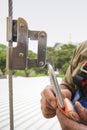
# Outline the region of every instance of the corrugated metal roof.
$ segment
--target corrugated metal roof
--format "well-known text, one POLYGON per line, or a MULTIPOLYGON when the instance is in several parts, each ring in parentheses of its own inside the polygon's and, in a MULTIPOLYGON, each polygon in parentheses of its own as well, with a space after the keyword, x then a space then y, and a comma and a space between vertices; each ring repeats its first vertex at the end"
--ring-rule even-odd
MULTIPOLYGON (((14 78, 13 82, 14 86, 13 84, 14 102, 14 130, 61 130, 60 124, 59 123, 56 117, 51 119, 45 119, 42 115, 40 107, 40 94, 43 88, 47 85, 49 81, 48 77, 32 78, 21 78, 17 77, 19 78, 14 78)), ((7 79, 0 79, 0 130, 10 130, 9 125, 9 112, 8 89, 8 83, 7 79)))

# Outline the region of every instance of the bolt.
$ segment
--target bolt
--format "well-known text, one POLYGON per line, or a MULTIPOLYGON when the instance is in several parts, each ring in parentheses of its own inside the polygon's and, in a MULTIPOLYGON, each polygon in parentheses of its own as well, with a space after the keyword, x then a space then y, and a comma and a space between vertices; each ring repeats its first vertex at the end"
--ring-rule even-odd
POLYGON ((19 56, 23 57, 24 55, 24 53, 21 53, 20 51, 19 56))
POLYGON ((40 66, 43 66, 44 64, 43 60, 42 62, 41 60, 39 63, 40 66))
POLYGON ((20 27, 23 28, 24 26, 24 24, 22 23, 20 23, 20 27))
POLYGON ((41 37, 45 37, 45 33, 43 32, 41 32, 41 37))

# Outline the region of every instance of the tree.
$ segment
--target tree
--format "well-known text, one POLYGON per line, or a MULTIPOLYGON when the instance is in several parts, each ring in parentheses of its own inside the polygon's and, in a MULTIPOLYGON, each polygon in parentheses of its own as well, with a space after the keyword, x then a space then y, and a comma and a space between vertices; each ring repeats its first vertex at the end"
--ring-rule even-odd
POLYGON ((47 52, 46 56, 47 62, 49 62, 54 66, 55 65, 56 57, 57 53, 56 55, 57 51, 52 47, 47 47, 47 52))
POLYGON ((76 46, 71 44, 65 44, 61 46, 59 50, 54 49, 56 48, 48 47, 47 50, 47 59, 49 59, 53 64, 55 67, 55 71, 57 68, 60 72, 65 74, 66 70, 69 65, 73 52, 76 46))
POLYGON ((65 75, 66 70, 70 63, 73 52, 76 46, 71 44, 66 45, 68 44, 63 44, 65 45, 61 46, 61 49, 57 51, 57 57, 55 65, 56 67, 57 68, 63 72, 65 75))
POLYGON ((0 44, 0 51, 6 51, 7 48, 6 45, 2 44, 0 44))
POLYGON ((0 66, 1 70, 3 73, 4 75, 6 71, 6 52, 4 51, 2 52, 1 53, 0 62, 0 66))
POLYGON ((36 53, 32 52, 34 51, 29 50, 28 53, 28 57, 31 58, 36 58, 37 57, 36 53))
POLYGON ((0 68, 2 73, 5 74, 6 70, 6 46, 1 44, 0 47, 0 68))

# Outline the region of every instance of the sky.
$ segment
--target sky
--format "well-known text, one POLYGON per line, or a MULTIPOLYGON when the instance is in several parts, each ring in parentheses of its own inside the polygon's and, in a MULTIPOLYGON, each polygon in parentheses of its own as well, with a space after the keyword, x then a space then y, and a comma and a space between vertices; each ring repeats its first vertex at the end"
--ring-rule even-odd
MULTIPOLYGON (((41 31, 44 30, 47 34, 47 45, 50 46, 54 46, 54 44, 58 42, 65 43, 69 42, 71 39, 71 41, 76 43, 81 42, 87 40, 87 0, 13 0, 13 17, 14 19, 18 19, 18 17, 22 17, 23 18, 27 21, 28 25, 28 28, 31 30, 37 30, 41 31)), ((8 15, 8 1, 6 0, 0 0, 0 43, 7 44, 6 37, 6 18, 8 15)), ((32 46, 35 47, 36 43, 34 45, 31 41, 32 46)))

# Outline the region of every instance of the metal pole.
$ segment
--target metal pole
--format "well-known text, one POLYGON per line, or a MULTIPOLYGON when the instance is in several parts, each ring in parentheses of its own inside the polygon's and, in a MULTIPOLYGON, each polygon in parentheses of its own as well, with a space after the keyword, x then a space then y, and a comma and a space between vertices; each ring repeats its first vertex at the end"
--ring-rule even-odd
POLYGON ((9 89, 9 107, 10 121, 10 130, 14 130, 14 122, 13 109, 13 92, 12 79, 12 69, 10 69, 9 65, 11 64, 10 60, 11 56, 12 42, 12 12, 13 14, 12 9, 12 0, 8 0, 8 16, 9 22, 8 20, 9 24, 8 22, 9 28, 8 41, 8 72, 9 70, 8 77, 8 81, 9 87, 8 85, 9 89))
POLYGON ((13 94, 12 81, 12 70, 9 70, 8 80, 9 84, 9 105, 10 119, 10 130, 14 130, 14 122, 13 109, 13 94))

